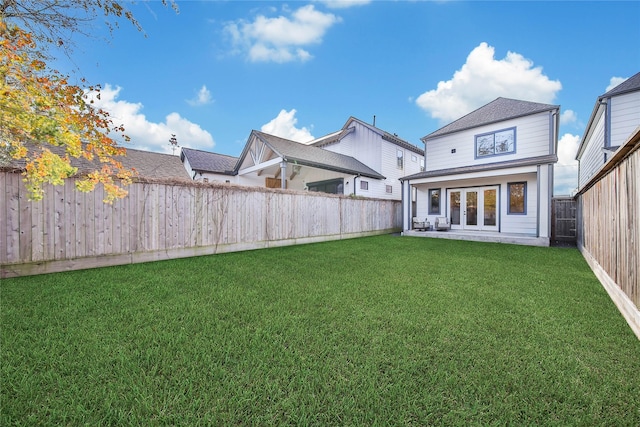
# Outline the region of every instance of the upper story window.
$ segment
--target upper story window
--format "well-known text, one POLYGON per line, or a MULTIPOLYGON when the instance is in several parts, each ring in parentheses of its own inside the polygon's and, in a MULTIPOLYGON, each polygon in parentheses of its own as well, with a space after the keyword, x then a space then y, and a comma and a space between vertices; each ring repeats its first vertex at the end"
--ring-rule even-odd
POLYGON ((499 155, 510 154, 515 153, 516 149, 516 128, 514 127, 488 133, 480 134, 475 136, 475 158, 480 158, 499 155))
POLYGON ((397 167, 400 169, 404 168, 403 167, 403 151, 399 149, 397 151, 397 167))
POLYGON ((420 171, 425 171, 425 161, 424 159, 420 159, 420 171))
POLYGON ((412 162, 417 162, 417 156, 412 154, 411 157, 412 162))

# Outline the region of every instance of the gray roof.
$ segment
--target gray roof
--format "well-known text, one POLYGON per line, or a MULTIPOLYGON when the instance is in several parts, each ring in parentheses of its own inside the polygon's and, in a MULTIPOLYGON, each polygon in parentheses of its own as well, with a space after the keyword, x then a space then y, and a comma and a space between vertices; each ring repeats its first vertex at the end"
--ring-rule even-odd
POLYGON ((307 145, 254 130, 253 133, 264 142, 271 147, 274 152, 288 162, 337 172, 363 176, 376 179, 385 179, 384 176, 352 157, 316 147, 307 145))
POLYGON ((640 72, 629 78, 620 84, 599 97, 599 99, 606 98, 613 96, 620 95, 625 93, 632 92, 640 90, 640 72))
POLYGON ((552 110, 559 109, 559 105, 552 105, 512 99, 500 97, 495 100, 426 136, 420 139, 424 142, 429 139, 485 125, 552 110))
POLYGON ((217 173, 231 175, 233 174, 238 158, 236 157, 183 147, 182 149, 181 158, 186 157, 192 169, 196 171, 203 172, 217 173))
MULTIPOLYGON (((126 156, 116 156, 115 159, 121 162, 125 169, 135 169, 139 178, 153 179, 190 180, 189 176, 178 156, 134 149, 126 148, 126 156)), ((91 161, 82 157, 78 158, 71 157, 71 165, 78 168, 78 174, 85 174, 100 168, 101 164, 97 158, 91 161)), ((64 147, 54 146, 47 144, 42 147, 48 149, 55 154, 64 155, 65 153, 64 147)), ((23 170, 26 163, 24 160, 14 160, 10 163, 9 168, 23 170)), ((27 148, 31 151, 40 150, 39 146, 35 144, 26 144, 27 148)))
POLYGON ((408 176, 400 178, 401 181, 436 177, 460 174, 510 168, 526 166, 552 164, 556 163, 558 159, 556 154, 554 154, 540 156, 522 159, 468 166, 451 168, 431 171, 424 171, 408 176))
POLYGON ((116 159, 120 160, 125 168, 135 168, 138 173, 138 176, 143 178, 191 180, 179 157, 174 155, 159 153, 127 148, 126 156, 116 159))

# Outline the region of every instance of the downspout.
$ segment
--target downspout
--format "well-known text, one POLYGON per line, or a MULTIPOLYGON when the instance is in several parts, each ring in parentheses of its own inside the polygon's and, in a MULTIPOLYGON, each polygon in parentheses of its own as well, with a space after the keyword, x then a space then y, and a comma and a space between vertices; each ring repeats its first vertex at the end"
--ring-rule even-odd
MULTIPOLYGON (((611 147, 611 98, 607 98, 603 101, 600 102, 605 105, 605 109, 604 132, 604 147, 607 148, 611 147)), ((606 164, 607 158, 607 151, 604 154, 604 161, 606 164)))
MULTIPOLYGON (((536 188, 537 192, 537 196, 536 201, 537 199, 536 208, 537 206, 536 221, 536 237, 540 237, 540 225, 541 199, 540 201, 541 191, 540 186, 541 182, 540 175, 541 171, 541 167, 539 164, 537 167, 537 183, 536 188)), ((526 206, 526 202, 525 200, 525 204, 526 206)))
POLYGON ((280 165, 281 169, 281 189, 286 189, 286 182, 287 168, 287 164, 286 159, 283 158, 283 160, 280 165))

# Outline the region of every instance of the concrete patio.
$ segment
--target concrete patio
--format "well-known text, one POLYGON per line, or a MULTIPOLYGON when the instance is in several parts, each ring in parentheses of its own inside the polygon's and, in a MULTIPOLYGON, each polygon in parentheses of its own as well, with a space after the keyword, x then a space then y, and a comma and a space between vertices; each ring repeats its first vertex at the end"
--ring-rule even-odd
POLYGON ((534 246, 549 246, 549 238, 544 238, 527 235, 512 233, 505 233, 481 231, 450 230, 446 231, 435 231, 431 230, 427 231, 409 230, 402 231, 402 236, 437 238, 457 240, 464 240, 501 243, 534 246))

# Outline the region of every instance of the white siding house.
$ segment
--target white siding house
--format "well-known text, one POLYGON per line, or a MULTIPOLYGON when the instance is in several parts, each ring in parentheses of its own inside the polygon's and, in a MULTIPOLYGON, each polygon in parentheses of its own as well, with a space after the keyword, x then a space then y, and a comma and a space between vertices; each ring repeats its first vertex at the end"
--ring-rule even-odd
POLYGON ((614 88, 599 97, 596 102, 591 116, 578 149, 576 158, 579 162, 579 188, 584 187, 594 175, 598 172, 613 154, 640 125, 640 72, 633 76, 614 88))
POLYGON ((350 156, 380 173, 385 178, 380 180, 369 180, 363 177, 348 189, 345 188, 345 193, 374 198, 401 200, 401 185, 400 178, 407 175, 418 173, 424 169, 424 150, 394 135, 351 116, 341 130, 309 142, 307 144, 333 152, 350 156))
POLYGON ((182 148, 181 159, 191 179, 226 182, 247 186, 273 187, 351 195, 370 198, 401 200, 401 185, 399 180, 402 176, 420 172, 424 167, 424 151, 394 135, 351 117, 341 130, 304 144, 258 131, 252 131, 239 158, 198 150, 182 148))
POLYGON ((351 156, 326 150, 254 130, 250 135, 246 145, 235 167, 234 173, 237 177, 237 183, 249 186, 261 186, 297 190, 319 191, 337 194, 350 194, 349 188, 360 184, 363 180, 375 182, 386 179, 380 173, 351 156))
POLYGON ((553 165, 557 160, 558 120, 559 106, 503 98, 499 98, 421 139, 425 145, 425 171, 403 177, 403 230, 411 230, 412 218, 427 219, 433 226, 436 218, 445 217, 449 219, 451 230, 461 233, 527 236, 532 239, 532 244, 548 245, 551 227, 550 210, 553 187, 553 165), (417 193, 415 211, 411 202, 413 192, 417 193))

